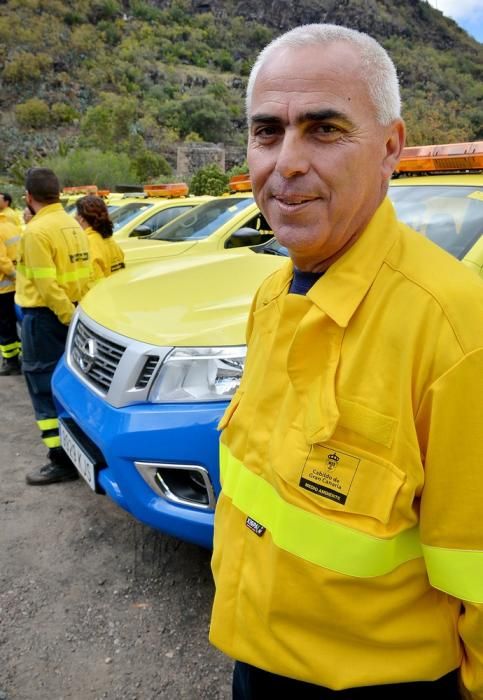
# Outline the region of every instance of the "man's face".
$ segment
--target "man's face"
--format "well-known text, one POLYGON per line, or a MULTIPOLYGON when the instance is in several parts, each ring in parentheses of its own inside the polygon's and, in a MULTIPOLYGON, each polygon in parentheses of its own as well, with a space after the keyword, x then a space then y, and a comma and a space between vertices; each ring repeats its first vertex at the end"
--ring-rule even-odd
POLYGON ((324 269, 357 239, 384 197, 388 180, 397 161, 404 138, 404 127, 399 120, 389 127, 379 125, 364 81, 361 77, 358 54, 347 43, 337 42, 326 47, 312 46, 282 49, 268 59, 261 69, 255 82, 250 111, 250 129, 248 147, 248 161, 255 198, 281 244, 287 246, 296 265, 302 269, 324 269))
POLYGON ((36 211, 34 207, 34 201, 32 195, 27 191, 26 190, 24 198, 25 200, 26 206, 29 210, 33 218, 34 214, 35 216, 36 211))
POLYGON ((0 195, 0 211, 5 209, 7 207, 9 203, 5 200, 3 195, 0 195))

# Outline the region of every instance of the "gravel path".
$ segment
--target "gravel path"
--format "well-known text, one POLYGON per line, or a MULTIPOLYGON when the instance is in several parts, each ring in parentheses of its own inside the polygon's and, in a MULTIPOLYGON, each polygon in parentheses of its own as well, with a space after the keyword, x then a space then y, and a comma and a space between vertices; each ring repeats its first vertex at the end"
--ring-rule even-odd
POLYGON ((210 552, 172 539, 141 525, 107 499, 92 493, 86 484, 80 481, 43 487, 26 486, 24 473, 45 462, 45 453, 34 419, 23 377, 1 377, 0 388, 0 700, 194 700, 203 699, 222 700, 230 698, 231 662, 209 645, 207 637, 213 587, 209 565, 210 552))

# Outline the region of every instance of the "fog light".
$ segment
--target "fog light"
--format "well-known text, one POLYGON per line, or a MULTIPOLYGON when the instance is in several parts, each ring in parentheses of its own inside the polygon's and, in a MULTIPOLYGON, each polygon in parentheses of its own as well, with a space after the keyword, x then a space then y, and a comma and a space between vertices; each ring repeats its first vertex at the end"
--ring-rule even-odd
POLYGON ((145 462, 135 462, 136 467, 143 478, 151 488, 168 501, 175 503, 197 508, 215 510, 215 495, 208 472, 205 468, 195 465, 176 465, 163 463, 145 462))

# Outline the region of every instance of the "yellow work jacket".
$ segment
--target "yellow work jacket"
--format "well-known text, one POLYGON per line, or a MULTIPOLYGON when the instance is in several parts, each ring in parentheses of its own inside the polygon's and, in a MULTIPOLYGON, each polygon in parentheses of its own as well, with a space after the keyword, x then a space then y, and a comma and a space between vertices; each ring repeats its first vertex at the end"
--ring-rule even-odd
POLYGON ((90 227, 85 229, 88 236, 91 262, 92 276, 94 282, 109 276, 114 272, 125 267, 124 260, 124 254, 120 247, 112 237, 104 238, 96 231, 90 227))
POLYGON ((17 288, 15 300, 22 307, 48 307, 54 312, 62 323, 68 324, 74 312, 74 304, 80 300, 89 288, 90 268, 88 237, 75 219, 66 213, 59 202, 42 207, 28 224, 20 241, 20 251, 17 269, 17 288))
POLYGON ((0 212, 0 294, 4 294, 15 291, 15 266, 17 262, 18 245, 20 240, 20 231, 9 219, 4 212, 0 212))
POLYGON ((0 213, 5 215, 8 221, 20 229, 22 223, 20 215, 17 211, 13 209, 9 206, 2 210, 0 213))
POLYGON ((392 205, 386 198, 360 238, 303 297, 287 293, 294 270, 290 262, 263 283, 254 300, 248 324, 248 355, 241 385, 221 421, 221 493, 216 510, 213 567, 216 590, 209 638, 229 656, 275 673, 335 689, 438 678, 461 665, 463 681, 477 699, 483 698, 483 458, 481 440, 483 405, 483 284, 478 277, 442 250, 396 220, 392 205))

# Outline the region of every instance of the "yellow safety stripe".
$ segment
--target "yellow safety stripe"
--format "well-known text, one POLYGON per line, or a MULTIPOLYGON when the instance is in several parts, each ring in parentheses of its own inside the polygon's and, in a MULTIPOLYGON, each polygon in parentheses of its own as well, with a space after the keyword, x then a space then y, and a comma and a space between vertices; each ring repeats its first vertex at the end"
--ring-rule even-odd
POLYGON ((433 587, 443 591, 459 599, 475 603, 483 603, 483 551, 446 549, 422 544, 423 553, 430 582, 433 587))
POLYGON ((50 418, 52 419, 48 419, 38 420, 37 423, 38 426, 41 431, 44 431, 56 429, 59 427, 59 422, 57 418, 50 418))
POLYGON ((26 268, 23 264, 19 264, 17 268, 20 273, 24 275, 28 279, 55 279, 59 282, 72 282, 87 278, 90 276, 90 270, 87 266, 79 269, 64 273, 56 274, 56 268, 26 268))
POLYGON ((374 577, 387 574, 406 562, 422 557, 418 527, 407 530, 390 539, 381 539, 325 519, 285 501, 268 482, 250 471, 232 455, 226 445, 220 442, 220 469, 224 494, 231 499, 234 505, 245 514, 259 523, 269 531, 274 542, 278 547, 313 564, 347 575, 357 577, 374 577))
POLYGON ((0 288, 5 288, 10 287, 15 288, 15 281, 14 276, 15 278, 15 272, 14 274, 10 276, 10 278, 5 279, 1 281, 0 282, 0 288))
POLYGON ((56 436, 46 438, 42 438, 42 439, 44 443, 49 449, 52 448, 58 447, 61 445, 60 438, 58 435, 56 436))
POLYGON ((77 270, 57 275, 57 281, 62 282, 71 282, 87 278, 90 276, 90 267, 84 267, 77 270))
POLYGON ((41 279, 56 278, 56 268, 29 268, 22 264, 19 264, 17 267, 18 271, 22 273, 26 278, 31 279, 41 279))
POLYGON ((5 241, 5 245, 8 246, 18 243, 21 237, 19 236, 13 236, 5 241))
POLYGON ((20 352, 20 344, 16 342, 5 346, 0 345, 0 353, 4 359, 9 359, 17 356, 20 352))

